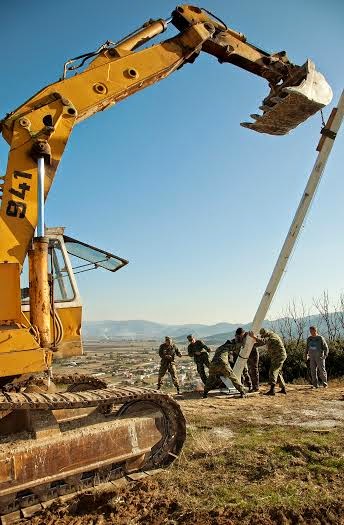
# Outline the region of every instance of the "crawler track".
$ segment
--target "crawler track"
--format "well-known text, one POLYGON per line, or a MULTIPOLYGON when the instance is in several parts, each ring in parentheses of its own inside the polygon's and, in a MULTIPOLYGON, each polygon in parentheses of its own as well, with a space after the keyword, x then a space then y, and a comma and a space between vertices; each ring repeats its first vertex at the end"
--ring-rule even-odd
MULTIPOLYGON (((162 439, 151 451, 144 464, 134 472, 147 472, 168 465, 178 456, 186 437, 186 428, 185 419, 178 404, 168 395, 148 389, 136 388, 117 388, 93 377, 85 376, 54 376, 54 382, 73 386, 72 390, 77 390, 79 384, 83 386, 82 390, 53 393, 37 392, 0 392, 0 411, 6 412, 13 411, 48 411, 92 408, 97 406, 103 414, 110 414, 116 418, 127 419, 141 415, 145 416, 145 410, 158 410, 162 415, 162 439)), ((56 480, 56 476, 52 483, 47 482, 41 487, 26 491, 14 492, 3 496, 0 484, 0 514, 3 523, 7 523, 7 516, 12 513, 19 518, 25 515, 25 508, 43 504, 47 501, 91 487, 127 476, 124 462, 115 462, 109 465, 90 471, 86 470, 79 476, 67 478, 62 475, 60 480, 56 480)), ((35 381, 38 386, 40 381, 35 381)))

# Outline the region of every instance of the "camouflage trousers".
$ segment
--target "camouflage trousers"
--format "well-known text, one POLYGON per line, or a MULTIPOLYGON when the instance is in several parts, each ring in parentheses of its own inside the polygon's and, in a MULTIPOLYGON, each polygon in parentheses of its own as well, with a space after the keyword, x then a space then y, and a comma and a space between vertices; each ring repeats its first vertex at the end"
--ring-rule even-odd
MULTIPOLYGON (((259 352, 257 348, 253 348, 247 361, 247 364, 244 368, 242 374, 242 383, 246 386, 253 389, 258 390, 259 388, 259 352)), ((234 358, 237 359, 238 354, 234 354, 234 358)))
POLYGON ((158 386, 162 386, 162 379, 168 371, 170 375, 173 383, 175 387, 179 387, 179 382, 177 376, 177 371, 175 363, 170 361, 166 361, 162 360, 160 366, 158 377, 158 386))
POLYGON ((211 363, 209 370, 209 376, 205 384, 204 393, 207 393, 213 389, 217 388, 218 383, 221 376, 223 376, 231 380, 235 388, 241 393, 245 393, 244 387, 240 383, 237 378, 230 366, 226 364, 211 363))
POLYGON ((205 368, 206 366, 209 370, 210 363, 209 362, 209 357, 207 352, 201 352, 201 355, 194 358, 198 373, 204 385, 205 383, 206 385, 207 377, 207 376, 205 372, 205 368))
POLYGON ((242 384, 246 384, 244 385, 252 389, 252 383, 250 374, 246 365, 243 370, 241 378, 242 384))
POLYGON ((258 391, 259 387, 259 351, 257 348, 253 348, 248 359, 248 371, 250 378, 251 384, 247 385, 252 388, 258 391))
POLYGON ((282 370, 285 359, 286 361, 286 357, 287 356, 284 355, 280 356, 275 356, 271 357, 271 360, 269 372, 269 384, 274 385, 278 382, 281 388, 285 388, 285 384, 282 373, 282 370))

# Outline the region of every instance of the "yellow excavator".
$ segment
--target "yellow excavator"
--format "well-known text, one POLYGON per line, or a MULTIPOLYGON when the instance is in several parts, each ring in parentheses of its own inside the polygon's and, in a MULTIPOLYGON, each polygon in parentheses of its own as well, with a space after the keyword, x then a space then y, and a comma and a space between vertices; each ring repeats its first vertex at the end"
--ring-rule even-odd
POLYGON ((244 35, 230 28, 207 10, 189 5, 176 7, 169 19, 150 20, 137 30, 115 43, 108 41, 93 52, 84 54, 66 62, 61 79, 42 89, 1 121, 1 131, 10 148, 6 175, 1 179, 0 240, 0 512, 3 524, 29 514, 30 509, 39 509, 43 502, 109 480, 144 472, 169 464, 178 456, 185 439, 185 420, 178 404, 169 396, 149 389, 118 388, 91 376, 55 376, 51 365, 55 356, 63 357, 81 354, 81 306, 69 256, 78 257, 86 264, 117 270, 128 261, 66 236, 61 228, 49 229, 44 227, 44 203, 74 125, 161 80, 188 63, 193 63, 201 52, 213 55, 221 63, 231 63, 265 79, 269 86, 269 92, 260 107, 263 113, 252 115, 254 122, 242 124, 247 128, 263 133, 278 135, 286 134, 330 102, 332 97, 331 88, 309 59, 302 67, 291 63, 284 51, 270 54, 248 43, 244 35), (176 36, 148 47, 147 42, 165 31, 170 22, 179 30, 176 36), (29 270, 29 289, 20 290, 20 276, 27 257, 29 270))

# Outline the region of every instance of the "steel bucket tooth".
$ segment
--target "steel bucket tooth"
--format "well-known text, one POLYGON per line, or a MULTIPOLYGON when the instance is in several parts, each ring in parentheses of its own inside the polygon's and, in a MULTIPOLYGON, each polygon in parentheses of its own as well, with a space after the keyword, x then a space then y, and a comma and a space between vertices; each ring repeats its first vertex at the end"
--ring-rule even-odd
POLYGON ((263 102, 263 114, 259 115, 255 114, 250 116, 256 121, 241 123, 242 126, 259 132, 274 135, 282 135, 286 134, 313 115, 322 108, 331 102, 332 98, 332 91, 330 87, 322 74, 316 71, 314 63, 308 59, 306 64, 298 70, 297 74, 289 78, 280 86, 273 86, 269 95, 263 102))

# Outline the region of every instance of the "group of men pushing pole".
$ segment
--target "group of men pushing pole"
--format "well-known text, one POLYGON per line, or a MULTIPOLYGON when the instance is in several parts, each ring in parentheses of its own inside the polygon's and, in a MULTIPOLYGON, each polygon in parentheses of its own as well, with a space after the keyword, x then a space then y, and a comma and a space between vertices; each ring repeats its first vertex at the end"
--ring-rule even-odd
MULTIPOLYGON (((282 372, 283 365, 287 357, 287 353, 283 342, 280 336, 271 330, 261 328, 258 336, 251 331, 247 332, 239 326, 235 333, 235 338, 227 341, 216 349, 213 358, 209 361, 210 348, 202 341, 197 339, 191 334, 187 336, 188 343, 188 355, 194 360, 199 375, 204 385, 203 397, 206 398, 211 390, 221 387, 223 378, 229 379, 238 391, 241 397, 245 397, 246 393, 245 384, 248 388, 248 392, 259 392, 259 354, 258 347, 265 346, 270 358, 269 381, 270 389, 263 395, 274 396, 277 382, 281 388, 277 393, 286 394, 286 387, 282 372), (234 373, 231 366, 237 358, 242 358, 239 354, 244 345, 248 336, 254 340, 254 344, 242 374, 242 382, 234 373), (206 372, 208 368, 208 377, 206 372)), ((319 384, 326 388, 328 386, 325 362, 329 352, 328 346, 324 338, 317 331, 316 327, 310 326, 310 335, 306 341, 305 359, 310 365, 312 388, 319 388, 319 384)), ((175 356, 182 357, 181 353, 170 337, 165 336, 165 342, 159 346, 159 355, 161 359, 158 380, 158 389, 161 389, 163 376, 168 372, 179 395, 180 389, 175 362, 175 356)))
MULTIPOLYGON (((236 359, 248 336, 252 337, 255 342, 243 372, 243 382, 248 388, 248 392, 259 392, 259 354, 258 347, 266 346, 271 360, 269 374, 270 389, 264 395, 275 395, 275 386, 278 381, 281 388, 280 393, 286 394, 286 388, 282 373, 282 368, 287 355, 283 342, 279 335, 270 330, 261 329, 258 336, 251 332, 247 332, 242 328, 237 328, 235 338, 226 342, 217 348, 211 362, 209 358, 210 348, 202 341, 197 339, 192 335, 187 335, 188 345, 188 355, 193 358, 199 375, 204 385, 203 398, 207 397, 209 391, 216 389, 221 385, 221 377, 228 378, 239 392, 241 397, 245 397, 246 393, 245 387, 233 372, 231 365, 236 359), (205 368, 209 371, 207 377, 205 368)), ((161 389, 163 376, 168 372, 179 395, 180 390, 175 361, 175 356, 182 357, 181 353, 170 337, 166 336, 164 343, 159 346, 159 354, 161 361, 158 379, 158 389, 161 389)))

